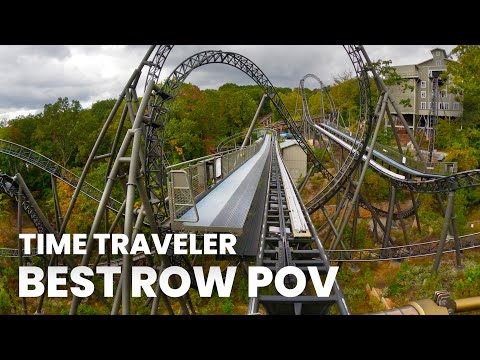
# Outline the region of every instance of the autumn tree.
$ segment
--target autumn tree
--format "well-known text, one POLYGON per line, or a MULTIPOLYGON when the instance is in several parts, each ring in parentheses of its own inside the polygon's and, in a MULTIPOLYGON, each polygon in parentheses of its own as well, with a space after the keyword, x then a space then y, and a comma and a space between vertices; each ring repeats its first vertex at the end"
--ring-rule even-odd
POLYGON ((459 59, 456 61, 448 61, 447 72, 442 76, 451 78, 453 86, 450 86, 449 91, 458 95, 460 100, 463 95, 463 111, 464 123, 480 126, 480 45, 457 45, 452 51, 452 55, 454 55, 459 59))

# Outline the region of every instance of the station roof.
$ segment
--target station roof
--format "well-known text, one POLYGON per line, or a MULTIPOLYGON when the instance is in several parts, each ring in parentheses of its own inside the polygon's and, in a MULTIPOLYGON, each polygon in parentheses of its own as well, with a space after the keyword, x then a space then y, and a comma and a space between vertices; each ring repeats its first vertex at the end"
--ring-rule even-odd
POLYGON ((293 139, 289 139, 280 143, 279 145, 282 150, 285 148, 287 148, 296 145, 300 146, 299 145, 297 141, 293 139))

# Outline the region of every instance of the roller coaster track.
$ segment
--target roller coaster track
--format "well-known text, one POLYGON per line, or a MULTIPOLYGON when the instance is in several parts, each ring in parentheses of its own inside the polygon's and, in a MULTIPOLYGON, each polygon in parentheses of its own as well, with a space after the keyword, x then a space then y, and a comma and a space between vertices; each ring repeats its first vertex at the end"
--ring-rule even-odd
MULTIPOLYGON (((11 177, 5 174, 0 173, 0 193, 4 193, 18 203, 19 191, 18 186, 11 177)), ((40 218, 35 210, 32 205, 25 196, 22 196, 22 207, 24 211, 30 219, 37 230, 39 234, 40 233, 46 234, 48 232, 40 218)), ((12 248, 0 248, 0 257, 18 257, 18 249, 12 248)), ((30 255, 24 255, 25 257, 34 256, 36 255, 36 248, 34 252, 33 250, 30 255)))
MULTIPOLYGON (((329 101, 335 118, 336 111, 335 106, 327 87, 325 87, 322 81, 316 76, 312 74, 306 74, 300 81, 300 89, 305 118, 312 129, 316 132, 318 131, 310 114, 309 108, 304 85, 306 79, 311 78, 316 80, 320 85, 321 90, 324 91, 329 101)), ((415 210, 421 203, 417 201, 414 207, 398 212, 394 212, 393 217, 396 220, 409 217, 413 215, 415 210)), ((317 195, 307 203, 306 206, 310 214, 314 213, 320 208, 321 204, 318 199, 318 195, 317 195)), ((387 217, 388 213, 385 211, 372 205, 371 207, 375 210, 378 215, 382 217, 387 217)), ((359 205, 370 212, 370 208, 367 205, 364 198, 360 196, 359 205)), ((349 199, 353 199, 353 194, 350 190, 347 195, 349 199)), ((341 186, 340 190, 345 191, 345 186, 341 186)))
MULTIPOLYGON (((224 147, 225 147, 231 142, 235 142, 233 141, 239 139, 243 140, 247 134, 247 131, 243 131, 245 132, 238 133, 228 137, 221 141, 218 145, 215 152, 219 153, 223 151, 224 151, 224 147)), ((252 135, 255 133, 260 133, 266 130, 265 128, 258 128, 253 130, 252 135)))
MULTIPOLYGON (((390 171, 372 160, 370 164, 374 163, 373 169, 381 175, 388 178, 395 187, 418 193, 436 193, 451 192, 471 187, 480 186, 480 169, 470 170, 449 175, 434 174, 428 173, 422 173, 417 170, 402 164, 396 165, 396 161, 389 161, 389 166, 393 167, 399 172, 405 172, 406 176, 390 171), (383 167, 382 171, 378 170, 383 167)), ((339 141, 340 146, 345 146, 345 141, 339 141)), ((313 126, 318 129, 319 126, 312 123, 313 126)), ((388 159, 388 154, 382 156, 388 159)))
MULTIPOLYGON (((76 189, 79 177, 73 173, 52 160, 33 150, 18 144, 6 140, 0 139, 0 153, 2 153, 19 159, 35 166, 51 174, 63 182, 76 189)), ((102 195, 102 191, 85 181, 80 191, 88 197, 98 202, 100 201, 102 195)), ((122 203, 115 199, 110 197, 108 201, 108 208, 116 212, 120 210, 122 203)))
MULTIPOLYGON (((327 274, 330 267, 329 261, 308 214, 281 158, 276 137, 275 136, 270 154, 268 182, 267 196, 264 209, 262 231, 256 265, 266 267, 276 272, 287 266, 295 266, 307 274, 307 267, 315 267, 322 274, 327 274), (304 228, 304 235, 295 235, 295 229, 304 228), (316 249, 310 246, 316 242, 316 249)), ((279 295, 265 295, 261 294, 256 298, 250 298, 249 310, 250 314, 258 312, 258 304, 262 303, 267 313, 282 314, 324 314, 328 313, 330 306, 336 303, 341 313, 345 315, 349 313, 342 290, 335 281, 330 297, 325 298, 304 294, 289 298, 279 295)), ((293 279, 288 278, 287 282, 295 283, 293 279)))
MULTIPOLYGON (((378 152, 375 156, 387 159, 389 167, 393 167, 397 172, 393 172, 371 160, 369 166, 379 174, 389 179, 395 187, 411 191, 417 193, 436 193, 451 192, 470 187, 480 186, 480 169, 470 170, 450 175, 433 174, 420 171, 405 164, 401 164, 394 160, 388 160, 388 154, 382 154, 378 152), (403 172, 406 175, 399 175, 403 172)), ((321 134, 326 134, 340 145, 348 150, 355 149, 351 146, 358 141, 346 135, 346 130, 334 124, 315 124, 307 110, 305 118, 312 129, 321 134), (320 128, 325 128, 321 132, 320 128), (339 135, 343 139, 338 139, 339 135)), ((304 106, 308 107, 305 96, 305 92, 302 91, 304 106)), ((312 209, 314 209, 315 202, 311 201, 307 206, 312 209)), ((360 156, 361 152, 357 152, 357 156, 360 156)))
MULTIPOLYGON (((150 110, 148 116, 146 150, 146 175, 147 188, 153 204, 156 218, 160 224, 168 218, 168 207, 165 201, 166 179, 166 170, 162 164, 164 157, 164 146, 165 134, 172 106, 181 86, 188 76, 194 69, 209 64, 225 64, 237 68, 246 74, 260 86, 279 112, 290 131, 299 140, 299 144, 318 170, 329 180, 329 185, 324 188, 321 194, 316 195, 316 202, 318 207, 328 202, 348 179, 361 161, 353 150, 336 176, 330 173, 316 156, 301 134, 299 129, 283 103, 276 90, 262 71, 251 61, 240 54, 218 51, 204 51, 191 56, 179 65, 165 81, 162 87, 149 106, 150 110)), ((364 153, 366 148, 366 141, 359 141, 369 138, 372 131, 372 124, 375 118, 372 114, 370 97, 370 82, 368 74, 368 68, 363 57, 361 46, 348 45, 344 47, 354 67, 360 87, 360 102, 363 126, 359 126, 357 148, 358 153, 364 153)))
MULTIPOLYGON (((338 250, 326 250, 329 260, 335 262, 366 262, 381 261, 398 260, 410 258, 415 258, 436 255, 440 240, 400 246, 382 248, 364 249, 338 250)), ((461 250, 480 248, 480 233, 467 234, 459 237, 461 250)), ((455 245, 453 240, 446 242, 443 253, 455 252, 455 245)))
MULTIPOLYGON (((390 160, 388 154, 395 152, 388 149, 384 150, 383 148, 378 151, 374 151, 374 156, 381 161, 386 158, 389 167, 393 166, 397 173, 393 172, 372 160, 370 161, 369 166, 380 175, 388 178, 394 186, 416 192, 426 192, 435 193, 455 191, 464 188, 480 185, 480 170, 474 170, 458 173, 448 176, 422 172, 417 169, 422 167, 415 166, 410 169, 405 163, 396 165, 398 160, 390 160), (403 171, 407 176, 397 175, 403 171), (417 176, 414 180, 409 178, 417 176)), ((396 260, 436 255, 440 240, 428 242, 391 247, 368 249, 334 250, 327 250, 330 261, 345 262, 362 262, 396 260)), ((312 75, 307 75, 299 81, 305 120, 312 129, 320 135, 327 135, 329 140, 337 142, 341 146, 351 151, 353 150, 347 146, 357 141, 348 135, 348 131, 333 123, 320 121, 318 125, 312 120, 304 88, 304 80, 310 77, 316 79, 323 90, 323 85, 317 77, 312 75)), ((480 247, 480 233, 459 236, 461 250, 476 248, 480 247)), ((394 218, 404 218, 414 214, 414 206, 402 212, 394 214, 394 218)), ((443 249, 443 253, 455 252, 455 246, 454 241, 448 241, 443 249)), ((387 212, 380 209, 373 208, 381 216, 387 216, 387 212)), ((365 202, 360 197, 359 204, 365 208, 365 202)), ((410 163, 416 165, 413 159, 410 163)), ((312 208, 308 203, 306 207, 312 208)), ((350 198, 354 195, 349 193, 350 198)))
MULTIPOLYGON (((233 141, 239 139, 243 140, 247 132, 246 131, 241 133, 233 135, 223 140, 217 147, 216 151, 221 152, 225 146, 226 146, 231 142, 235 142, 233 141)), ((416 208, 412 207, 405 210, 398 212, 394 212, 393 217, 394 220, 404 219, 409 217, 414 214, 415 209, 416 208)), ((384 210, 377 207, 371 205, 371 209, 372 207, 380 217, 387 217, 388 213, 384 210)), ((367 204, 365 200, 362 195, 359 200, 359 205, 366 210, 371 211, 367 204)), ((309 206, 307 202, 306 206, 310 214, 314 213, 317 209, 309 206)), ((260 132, 264 130, 263 128, 258 128, 253 131, 256 132, 260 132)), ((349 192, 347 196, 350 200, 353 196, 353 193, 349 192)), ((417 208, 421 205, 420 201, 416 201, 415 206, 417 208)), ((344 186, 342 189, 345 190, 344 186)))

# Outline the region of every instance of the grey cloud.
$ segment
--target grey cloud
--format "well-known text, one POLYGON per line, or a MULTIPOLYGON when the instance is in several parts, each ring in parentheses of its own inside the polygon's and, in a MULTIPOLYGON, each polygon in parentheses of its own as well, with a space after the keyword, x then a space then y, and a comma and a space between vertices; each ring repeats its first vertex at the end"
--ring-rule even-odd
MULTIPOLYGON (((55 102, 58 97, 65 97, 76 99, 85 104, 106 98, 117 97, 134 68, 136 68, 149 46, 145 45, 120 45, 114 46, 83 45, 47 46, 38 45, 34 46, 0 46, 0 118, 7 112, 23 109, 42 109, 45 103, 55 102)), ((237 52, 247 57, 259 66, 275 86, 296 88, 301 77, 308 73, 312 73, 318 76, 327 84, 333 82, 333 76, 353 67, 341 46, 325 45, 265 45, 261 46, 239 45, 181 45, 174 48, 166 62, 161 80, 165 79, 180 62, 197 52, 210 49, 237 52)), ((435 47, 444 47, 449 53, 453 45, 367 45, 366 49, 372 59, 390 59, 396 64, 415 63, 427 59, 430 55, 429 50, 435 47)), ((255 84, 252 80, 238 70, 229 67, 217 65, 208 65, 195 70, 187 80, 203 88, 216 88, 227 82, 242 84, 255 84)), ((146 74, 145 70, 139 83, 139 95, 143 90, 143 84, 146 74)), ((318 86, 312 82, 311 87, 318 86)))

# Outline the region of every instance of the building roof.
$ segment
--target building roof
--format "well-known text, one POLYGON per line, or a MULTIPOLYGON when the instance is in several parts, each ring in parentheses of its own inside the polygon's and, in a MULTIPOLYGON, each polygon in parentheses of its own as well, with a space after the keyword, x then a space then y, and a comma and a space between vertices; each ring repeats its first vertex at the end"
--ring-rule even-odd
POLYGON ((433 48, 435 49, 431 49, 430 52, 432 54, 432 58, 425 60, 415 65, 421 65, 430 61, 434 59, 435 57, 434 52, 437 51, 441 51, 442 53, 442 59, 447 60, 448 60, 448 56, 445 50, 446 49, 440 48, 433 48))
POLYGON ((296 145, 300 146, 299 145, 297 141, 293 139, 289 139, 284 141, 279 144, 280 148, 282 149, 296 145))

